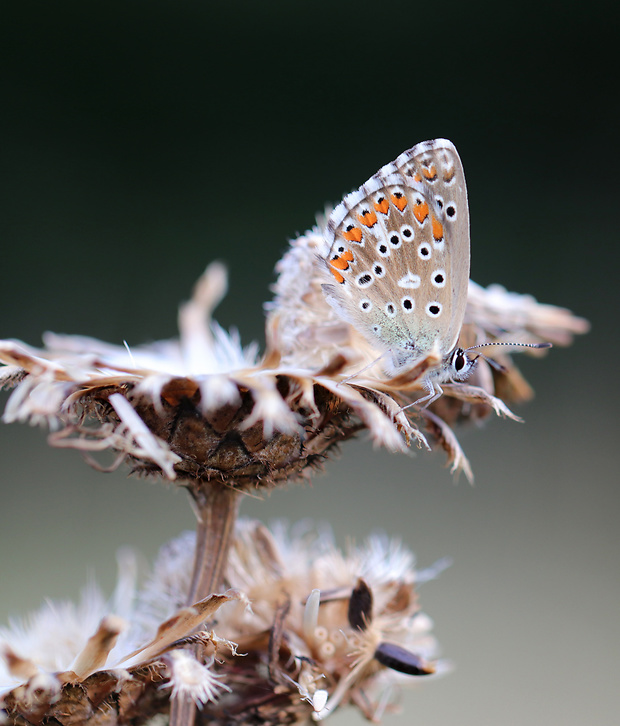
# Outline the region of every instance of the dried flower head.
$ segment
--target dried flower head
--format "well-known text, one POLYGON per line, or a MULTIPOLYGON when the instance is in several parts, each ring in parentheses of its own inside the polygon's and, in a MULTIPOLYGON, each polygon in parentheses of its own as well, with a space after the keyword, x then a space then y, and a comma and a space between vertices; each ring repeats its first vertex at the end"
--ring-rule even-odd
MULTIPOLYGON (((160 473, 196 489, 202 481, 216 481, 237 488, 271 487, 318 465, 330 448, 366 427, 376 443, 398 452, 411 441, 428 448, 428 434, 446 450, 453 471, 463 470, 471 479, 471 469, 450 427, 456 420, 479 419, 493 410, 500 415, 513 416, 504 402, 526 400, 532 393, 503 349, 490 349, 487 355, 502 365, 495 369, 482 360, 470 380, 443 386, 445 395, 428 408, 403 408, 424 394, 424 375, 433 363, 432 356, 405 373, 389 379, 374 365, 378 354, 354 328, 338 318, 321 293, 322 274, 315 259, 326 243, 317 229, 295 240, 279 265, 275 300, 268 305, 267 352, 259 361, 255 344, 243 349, 236 331, 227 333, 210 319, 212 310, 225 293, 226 275, 222 265, 212 264, 197 283, 192 300, 180 308, 180 339, 129 349, 78 336, 45 335, 43 351, 12 341, 0 341, 0 384, 15 386, 4 413, 5 422, 22 421, 50 426, 50 444, 78 449, 89 455, 107 448, 118 453, 113 467, 128 459, 137 472, 160 473)), ((490 341, 547 341, 564 346, 588 324, 563 309, 537 303, 532 297, 508 293, 497 285, 486 290, 470 282, 468 306, 460 343, 465 346, 490 341)))
POLYGON ((54 717, 60 724, 140 724, 156 713, 166 711, 169 699, 187 697, 199 707, 199 718, 207 724, 271 724, 323 720, 340 705, 355 704, 367 717, 377 719, 391 705, 394 689, 435 671, 437 650, 430 619, 419 610, 414 586, 437 573, 416 573, 412 553, 385 536, 372 536, 365 545, 338 552, 328 528, 315 529, 307 521, 289 529, 279 524, 270 531, 255 521, 239 520, 225 578, 229 591, 182 608, 191 576, 194 533, 186 533, 163 548, 143 589, 135 591, 135 564, 126 552, 120 561, 121 573, 115 597, 107 604, 95 586, 86 591, 79 606, 49 603, 35 615, 0 632, 4 657, 0 664, 0 689, 6 716, 12 722, 40 724, 54 717), (212 630, 204 625, 217 618, 212 630), (109 614, 112 607, 123 616, 109 614))
MULTIPOLYGON (((412 554, 395 541, 382 536, 371 537, 365 545, 341 552, 336 549, 329 529, 316 530, 305 522, 288 532, 282 525, 270 531, 255 522, 243 522, 229 560, 228 582, 244 589, 253 604, 251 614, 233 606, 223 616, 222 625, 230 623, 240 650, 248 654, 239 665, 239 687, 249 684, 236 723, 248 723, 250 715, 260 714, 261 723, 287 723, 305 720, 310 712, 315 720, 324 720, 339 704, 354 703, 368 718, 377 719, 390 702, 391 687, 403 682, 414 682, 401 674, 421 676, 433 673, 437 650, 430 619, 420 612, 414 586, 422 578, 416 573, 412 554), (278 686, 269 698, 265 690, 270 681, 278 686)), ((212 709, 223 717, 226 704, 223 699, 212 709)))

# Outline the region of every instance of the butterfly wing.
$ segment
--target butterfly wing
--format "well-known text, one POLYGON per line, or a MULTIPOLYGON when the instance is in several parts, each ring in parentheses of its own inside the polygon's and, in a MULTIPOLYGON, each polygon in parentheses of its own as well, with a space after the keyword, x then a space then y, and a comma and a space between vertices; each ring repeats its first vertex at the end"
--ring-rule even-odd
POLYGON ((383 350, 392 350, 395 365, 409 364, 438 345, 443 357, 455 347, 462 324, 466 305, 470 256, 467 193, 462 165, 453 143, 439 139, 421 143, 404 152, 393 162, 385 166, 356 191, 348 195, 330 215, 325 232, 330 251, 325 263, 335 282, 324 287, 327 300, 342 317, 353 325, 375 346, 383 350))

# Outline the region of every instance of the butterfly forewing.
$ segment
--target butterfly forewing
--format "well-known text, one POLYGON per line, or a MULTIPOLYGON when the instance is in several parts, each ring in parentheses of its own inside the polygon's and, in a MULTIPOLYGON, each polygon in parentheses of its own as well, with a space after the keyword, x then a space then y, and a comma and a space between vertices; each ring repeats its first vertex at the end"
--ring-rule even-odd
POLYGON ((441 355, 446 356, 456 344, 464 316, 469 274, 469 220, 465 182, 461 163, 455 148, 448 140, 437 140, 418 144, 384 167, 356 191, 346 197, 329 218, 326 231, 330 251, 326 264, 334 279, 333 284, 325 286, 327 299, 340 315, 350 322, 376 346, 384 350, 392 350, 398 365, 412 362, 438 344, 441 355))

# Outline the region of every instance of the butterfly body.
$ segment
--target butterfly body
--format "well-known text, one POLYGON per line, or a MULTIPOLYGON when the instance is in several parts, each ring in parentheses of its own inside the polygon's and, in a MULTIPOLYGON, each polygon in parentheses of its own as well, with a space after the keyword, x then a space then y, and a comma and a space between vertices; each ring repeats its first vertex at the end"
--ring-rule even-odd
POLYGON ((430 399, 442 391, 438 385, 443 380, 463 380, 471 371, 475 363, 457 345, 466 307, 470 261, 469 216, 465 180, 461 161, 453 144, 443 138, 418 144, 381 169, 357 190, 346 196, 329 217, 325 231, 329 252, 323 263, 333 278, 323 288, 327 301, 341 317, 351 324, 375 347, 389 355, 385 367, 390 375, 408 369, 433 352, 438 354, 441 362, 425 379, 430 399))

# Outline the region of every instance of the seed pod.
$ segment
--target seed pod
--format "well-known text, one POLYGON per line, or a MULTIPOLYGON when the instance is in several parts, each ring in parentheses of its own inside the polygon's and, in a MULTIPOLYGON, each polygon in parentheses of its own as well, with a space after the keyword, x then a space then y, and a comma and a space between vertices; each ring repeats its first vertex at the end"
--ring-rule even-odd
POLYGON ((426 662, 419 656, 398 645, 386 642, 381 642, 377 648, 374 654, 375 659, 383 665, 393 670, 410 675, 429 675, 435 672, 434 666, 426 662))

